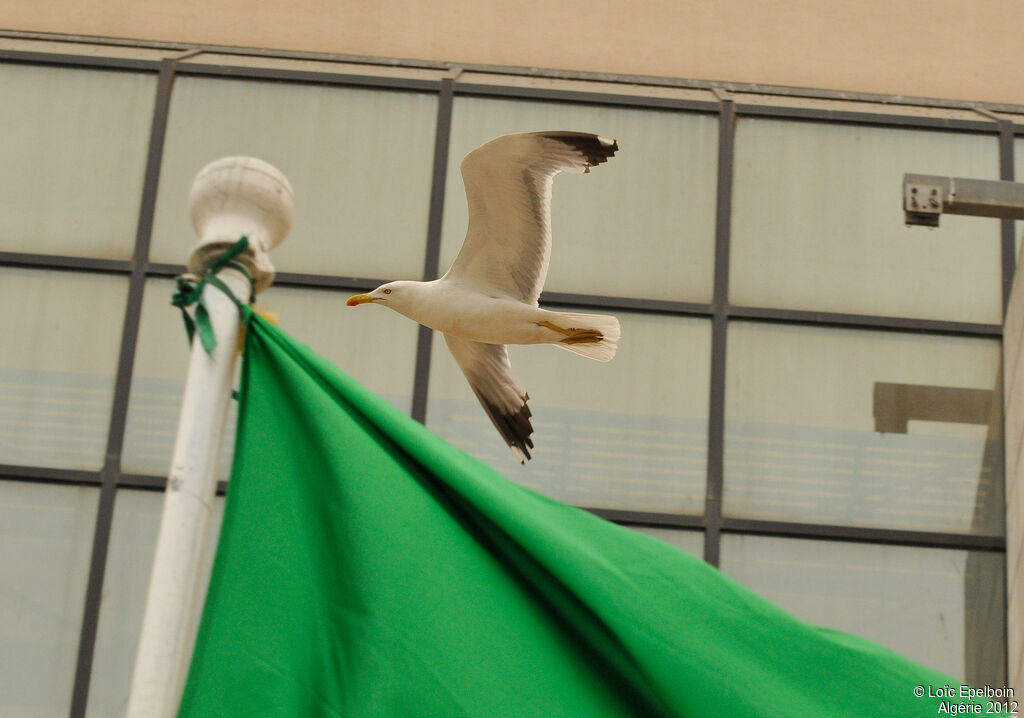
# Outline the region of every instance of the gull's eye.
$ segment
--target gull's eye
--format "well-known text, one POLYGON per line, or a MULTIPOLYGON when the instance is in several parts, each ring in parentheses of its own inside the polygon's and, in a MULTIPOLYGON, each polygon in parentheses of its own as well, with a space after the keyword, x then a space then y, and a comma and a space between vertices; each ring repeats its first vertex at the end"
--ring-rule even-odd
POLYGON ((385 294, 391 294, 392 292, 392 290, 388 288, 387 288, 383 290, 384 295, 385 294))

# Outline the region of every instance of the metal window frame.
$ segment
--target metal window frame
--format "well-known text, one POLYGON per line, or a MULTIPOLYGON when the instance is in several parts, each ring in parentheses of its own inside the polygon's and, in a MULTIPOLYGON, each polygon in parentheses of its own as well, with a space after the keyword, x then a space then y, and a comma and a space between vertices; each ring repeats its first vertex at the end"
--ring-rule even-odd
MULTIPOLYGON (((445 197, 453 104, 453 91, 456 74, 451 73, 443 79, 439 88, 435 140, 424 266, 422 278, 426 282, 440 276, 440 256, 442 237, 442 222, 445 197)), ((433 341, 433 330, 420 324, 418 330, 411 413, 412 418, 426 425, 429 378, 433 341)))
MULTIPOLYGON (((719 125, 713 297, 709 303, 552 292, 542 294, 542 303, 708 319, 712 335, 705 511, 698 515, 587 508, 591 512, 622 524, 703 531, 705 561, 719 566, 721 533, 729 533, 1006 553, 1006 537, 736 518, 722 515, 727 325, 734 320, 792 323, 829 328, 850 328, 1001 339, 1002 325, 732 305, 728 300, 731 208, 737 122, 743 117, 994 135, 999 141, 1000 180, 1014 180, 1014 139, 1024 135, 1024 127, 992 111, 1024 114, 1024 107, 728 83, 473 65, 415 62, 314 53, 287 53, 212 46, 188 46, 0 31, 0 37, 84 42, 166 50, 168 56, 161 60, 0 49, 0 62, 159 74, 134 251, 131 260, 0 251, 0 266, 125 275, 129 286, 104 465, 98 472, 0 464, 0 479, 96 486, 100 491, 70 712, 71 718, 83 718, 86 708, 114 508, 118 489, 163 491, 164 477, 122 473, 120 463, 144 286, 147 279, 177 276, 184 267, 147 260, 174 80, 180 76, 222 78, 237 81, 277 81, 344 87, 437 93, 438 107, 423 278, 438 277, 442 219, 453 105, 457 97, 491 97, 717 115, 719 125), (366 74, 179 62, 203 52, 448 70, 439 80, 366 74), (462 70, 495 74, 711 90, 716 101, 484 83, 458 80, 462 70), (978 111, 979 119, 945 118, 899 113, 899 106, 978 111), (785 106, 786 97, 850 101, 849 110, 785 106), (760 105, 743 102, 744 91, 779 96, 780 105, 760 105), (858 111, 856 102, 889 102, 892 114, 858 111)), ((367 290, 386 279, 280 272, 276 285, 321 290, 367 290)), ((411 416, 425 422, 428 396, 432 331, 419 329, 411 416)), ((1015 270, 1014 222, 1006 219, 1000 225, 1004 308, 1015 270)))
POLYGON ((146 275, 144 271, 148 254, 174 76, 175 59, 165 59, 160 64, 136 236, 129 278, 129 284, 106 448, 106 461, 100 473, 100 491, 84 608, 70 711, 70 715, 84 717, 86 711, 111 528, 120 470, 121 453, 123 445, 146 275))

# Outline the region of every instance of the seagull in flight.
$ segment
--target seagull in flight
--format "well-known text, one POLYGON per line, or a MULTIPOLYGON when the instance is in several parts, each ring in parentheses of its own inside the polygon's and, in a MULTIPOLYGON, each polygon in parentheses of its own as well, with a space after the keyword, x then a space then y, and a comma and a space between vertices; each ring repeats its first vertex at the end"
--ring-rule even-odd
POLYGON ((550 344, 604 363, 614 358, 620 334, 620 324, 615 316, 556 312, 540 309, 538 303, 548 269, 551 247, 551 196, 553 176, 559 172, 584 173, 613 156, 619 147, 614 139, 580 132, 551 131, 506 135, 491 141, 470 152, 460 164, 470 212, 466 240, 447 274, 433 281, 394 281, 348 299, 347 306, 378 303, 443 334, 448 347, 486 413, 521 464, 525 464, 533 445, 527 392, 512 373, 506 344, 550 344))

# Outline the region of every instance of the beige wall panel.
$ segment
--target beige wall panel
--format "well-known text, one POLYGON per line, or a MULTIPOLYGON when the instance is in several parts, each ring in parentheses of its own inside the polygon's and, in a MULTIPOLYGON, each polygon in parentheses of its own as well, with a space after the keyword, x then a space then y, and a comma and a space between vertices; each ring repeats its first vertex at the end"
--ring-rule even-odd
POLYGON ((1022 55, 1018 29, 1024 24, 1024 4, 1017 0, 988 0, 980 4, 951 0, 865 1, 833 0, 741 0, 727 3, 714 0, 563 0, 502 0, 480 3, 444 0, 427 3, 396 0, 334 2, 281 0, 174 0, 116 0, 25 2, 21 0, 0 0, 0 23, 6 29, 422 59, 707 79, 1024 104, 1024 89, 1013 70, 1022 55))
POLYGON ((1008 684, 1016 689, 1024 688, 1024 460, 1024 401, 1022 397, 1024 386, 1024 296, 1023 255, 1018 260, 1017 272, 1006 313, 1003 344, 1005 377, 1004 387, 1006 451, 1006 513, 1008 648, 1008 684))

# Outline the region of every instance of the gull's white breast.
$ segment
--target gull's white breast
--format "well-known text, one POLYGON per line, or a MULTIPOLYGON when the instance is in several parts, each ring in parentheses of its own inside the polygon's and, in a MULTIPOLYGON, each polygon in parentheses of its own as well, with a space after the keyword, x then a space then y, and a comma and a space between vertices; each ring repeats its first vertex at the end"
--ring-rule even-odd
POLYGON ((414 308, 406 316, 438 331, 469 340, 491 344, 530 344, 550 342, 553 333, 537 324, 547 316, 545 311, 509 297, 492 296, 461 283, 439 280, 425 284, 414 308))

